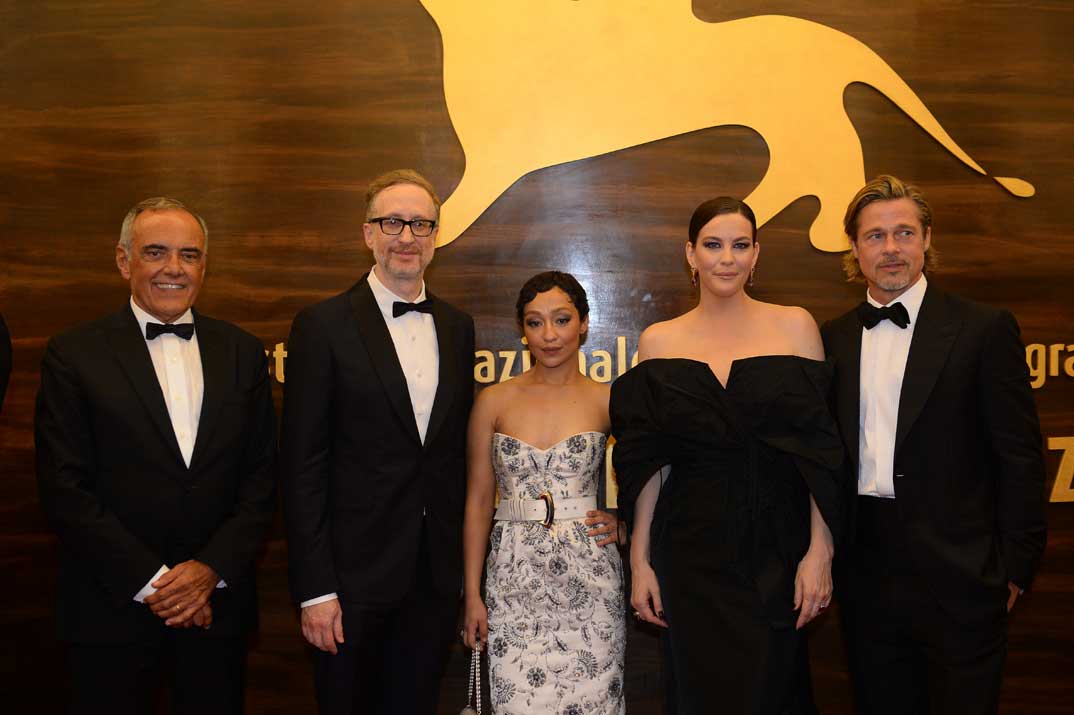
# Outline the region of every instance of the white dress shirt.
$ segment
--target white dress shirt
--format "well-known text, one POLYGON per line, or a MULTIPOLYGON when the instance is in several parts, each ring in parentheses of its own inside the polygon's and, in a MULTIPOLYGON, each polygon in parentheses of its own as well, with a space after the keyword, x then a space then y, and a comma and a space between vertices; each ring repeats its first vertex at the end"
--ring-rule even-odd
POLYGON ((415 301, 408 301, 398 296, 384 286, 378 278, 375 269, 369 272, 368 283, 390 333, 400 365, 405 376, 411 403, 419 436, 424 443, 438 382, 439 360, 438 344, 433 315, 416 311, 412 311, 398 317, 393 317, 393 302, 421 302, 427 298, 424 283, 415 301))
MULTIPOLYGON (((894 451, 901 392, 908 354, 918 315, 928 283, 923 275, 914 285, 890 304, 902 303, 907 311, 910 323, 906 328, 900 328, 889 320, 884 320, 868 330, 863 327, 860 357, 859 450, 858 495, 894 498, 894 451)), ((868 302, 877 307, 883 306, 866 293, 868 302)))
MULTIPOLYGON (((393 302, 419 302, 427 299, 424 282, 415 301, 408 301, 389 290, 378 278, 375 269, 368 273, 368 283, 391 336, 397 357, 405 377, 418 433, 424 443, 438 383, 439 353, 435 325, 432 315, 416 311, 410 311, 398 317, 393 316, 393 302)), ((302 608, 338 598, 335 592, 300 602, 302 608)))
MULTIPOLYGON (((197 434, 204 394, 203 372, 196 329, 190 340, 185 340, 173 334, 162 334, 146 343, 163 396, 183 460, 189 469, 197 434)), ((160 322, 139 307, 132 296, 130 306, 138 323, 141 336, 145 339, 147 322, 160 322)), ((170 569, 163 564, 158 571, 134 597, 135 601, 141 602, 157 590, 150 585, 170 569)), ((192 311, 188 309, 174 324, 193 323, 192 311)), ((227 586, 221 579, 217 587, 227 586)))

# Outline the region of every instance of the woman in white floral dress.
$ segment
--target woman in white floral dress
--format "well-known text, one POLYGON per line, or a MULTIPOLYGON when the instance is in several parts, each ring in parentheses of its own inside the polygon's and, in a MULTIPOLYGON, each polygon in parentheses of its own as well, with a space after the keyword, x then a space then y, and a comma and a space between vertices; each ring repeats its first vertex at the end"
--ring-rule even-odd
POLYGON ((536 275, 524 285, 517 302, 517 316, 534 359, 533 368, 508 381, 484 389, 475 402, 469 426, 469 473, 464 532, 465 624, 463 638, 468 647, 488 647, 492 712, 501 714, 620 715, 625 712, 623 693, 625 618, 617 518, 597 508, 596 498, 609 427, 608 388, 578 371, 578 346, 588 327, 588 306, 584 290, 571 275, 554 271, 536 275), (501 502, 492 521, 494 494, 498 483, 501 502), (483 562, 487 569, 485 600, 480 593, 483 562))

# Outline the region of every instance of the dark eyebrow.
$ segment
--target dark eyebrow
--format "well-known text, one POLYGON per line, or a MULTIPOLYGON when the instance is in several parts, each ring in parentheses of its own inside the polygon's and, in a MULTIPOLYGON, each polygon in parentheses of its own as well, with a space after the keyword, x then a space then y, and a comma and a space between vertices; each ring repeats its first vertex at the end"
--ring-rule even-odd
POLYGON ((729 239, 725 239, 719 236, 713 235, 709 235, 707 236, 701 236, 698 240, 718 240, 722 241, 726 240, 730 242, 735 242, 743 240, 748 241, 752 241, 752 237, 745 235, 729 239))

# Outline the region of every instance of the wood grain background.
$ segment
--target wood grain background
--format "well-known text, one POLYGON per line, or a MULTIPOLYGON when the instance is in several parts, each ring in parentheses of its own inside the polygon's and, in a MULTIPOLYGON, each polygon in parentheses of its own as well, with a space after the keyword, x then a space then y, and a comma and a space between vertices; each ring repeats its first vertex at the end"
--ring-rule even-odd
MULTIPOLYGON (((125 210, 146 195, 171 194, 196 207, 210 223, 210 269, 198 307, 253 331, 269 346, 284 340, 298 309, 349 287, 372 262, 359 237, 365 183, 383 170, 409 165, 425 173, 446 196, 461 177, 465 161, 445 108, 441 82, 442 47, 436 27, 416 0, 208 1, 161 2, 0 0, 0 307, 14 336, 15 368, 0 423, 0 561, 7 585, 0 593, 0 690, 6 712, 61 712, 64 657, 52 634, 57 548, 38 507, 32 464, 32 409, 44 343, 56 331, 120 307, 129 291, 114 268, 113 248, 125 210)), ((1074 8, 1068 1, 849 3, 695 1, 695 14, 708 22, 770 12, 815 20, 853 35, 872 47, 906 79, 957 141, 993 174, 1028 178, 1038 189, 1034 199, 1017 200, 946 153, 884 97, 862 84, 849 87, 844 100, 863 143, 867 175, 891 172, 925 186, 936 215, 934 238, 946 265, 936 281, 953 292, 1014 309, 1027 343, 1074 344, 1074 203, 1069 195, 1074 166, 1074 8)), ((553 267, 574 272, 589 290, 593 309, 588 349, 613 349, 616 336, 626 336, 632 352, 641 328, 690 308, 693 298, 682 253, 686 222, 696 203, 718 194, 747 195, 764 175, 768 156, 762 137, 744 127, 719 127, 529 174, 514 185, 460 239, 439 253, 427 277, 433 291, 476 316, 479 348, 517 350, 512 314, 515 292, 528 275, 553 267)), ((1068 713, 1074 691, 1074 504, 1049 505, 1050 541, 1038 581, 1013 614, 1003 713, 1068 713)), ((286 548, 278 521, 260 561, 262 630, 249 655, 249 713, 312 712, 312 679, 285 584, 286 548)), ((755 296, 767 301, 803 305, 823 322, 860 301, 862 289, 842 282, 838 257, 813 250, 806 233, 817 203, 803 198, 763 227, 755 296)), ((836 619, 830 614, 813 627, 812 646, 817 701, 824 713, 849 713, 849 693, 836 619)), ((658 660, 653 635, 632 628, 626 685, 631 713, 660 713, 658 660)), ((1074 380, 1059 371, 1036 394, 1046 436, 1074 436, 1074 380)), ((462 701, 464 663, 455 653, 441 712, 456 713, 462 701)), ((1061 455, 1048 452, 1049 490, 1061 455)))

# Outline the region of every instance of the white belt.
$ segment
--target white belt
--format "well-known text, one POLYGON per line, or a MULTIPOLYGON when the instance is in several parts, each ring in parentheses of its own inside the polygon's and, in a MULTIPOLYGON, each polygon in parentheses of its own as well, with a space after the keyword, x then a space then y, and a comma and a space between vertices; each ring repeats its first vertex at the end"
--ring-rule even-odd
POLYGON ((554 499, 551 494, 546 492, 537 499, 525 499, 517 498, 501 500, 495 514, 495 520, 518 521, 540 521, 548 528, 553 521, 584 517, 588 511, 597 509, 596 497, 592 496, 554 499))

